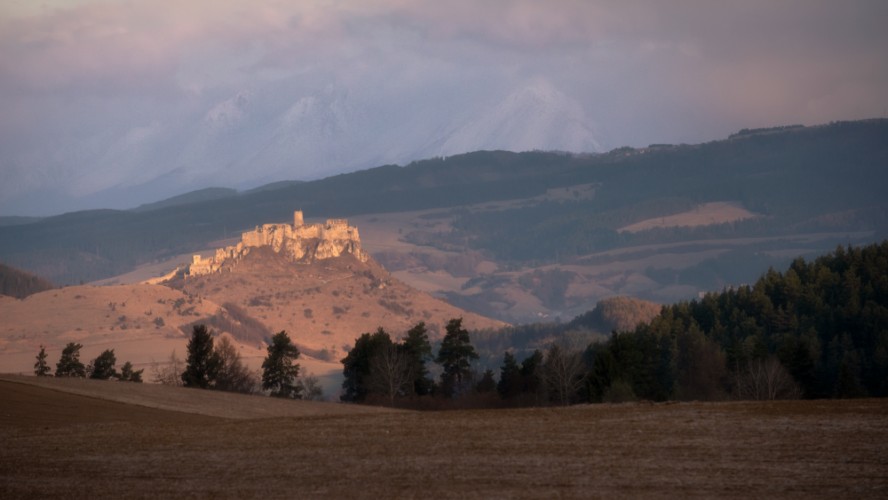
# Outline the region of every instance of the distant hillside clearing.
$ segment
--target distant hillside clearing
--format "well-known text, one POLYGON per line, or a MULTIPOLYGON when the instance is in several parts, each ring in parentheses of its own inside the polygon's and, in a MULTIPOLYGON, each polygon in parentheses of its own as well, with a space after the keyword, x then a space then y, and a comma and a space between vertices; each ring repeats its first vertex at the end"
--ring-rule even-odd
POLYGON ((672 215, 648 219, 620 228, 619 232, 635 233, 656 228, 679 227, 695 227, 733 222, 758 217, 758 215, 746 210, 741 204, 733 202, 713 202, 700 205, 692 210, 672 215))

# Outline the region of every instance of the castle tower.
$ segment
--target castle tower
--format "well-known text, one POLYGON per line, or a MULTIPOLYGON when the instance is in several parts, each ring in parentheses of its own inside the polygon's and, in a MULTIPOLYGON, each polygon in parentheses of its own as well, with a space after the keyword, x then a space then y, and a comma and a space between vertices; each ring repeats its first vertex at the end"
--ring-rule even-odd
POLYGON ((298 228, 304 225, 304 223, 303 212, 300 210, 296 210, 298 211, 294 211, 294 228, 298 228))

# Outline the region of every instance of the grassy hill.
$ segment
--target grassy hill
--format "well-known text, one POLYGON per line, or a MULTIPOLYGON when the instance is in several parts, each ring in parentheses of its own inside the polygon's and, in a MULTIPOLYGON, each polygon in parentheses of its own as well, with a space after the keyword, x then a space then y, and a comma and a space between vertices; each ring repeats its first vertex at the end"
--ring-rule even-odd
POLYGON ((23 300, 0 296, 0 371, 31 374, 36 353, 45 346, 52 367, 64 346, 71 341, 83 344, 82 359, 86 364, 106 349, 114 349, 120 364, 130 361, 136 369, 145 369, 145 381, 153 380, 154 372, 167 364, 174 351, 182 360, 194 325, 204 324, 217 334, 230 336, 247 368, 257 371, 265 358, 268 340, 275 332, 287 331, 302 354, 299 360, 303 375, 312 374, 319 378, 326 397, 336 399, 342 382, 342 359, 360 334, 383 327, 397 339, 418 322, 425 322, 433 342, 442 338, 445 324, 452 318, 461 317, 470 329, 499 329, 504 323, 462 310, 430 295, 413 289, 391 276, 371 259, 367 264, 348 256, 309 263, 294 263, 267 248, 259 248, 222 272, 176 280, 167 286, 143 284, 104 286, 72 286, 36 293, 23 300))

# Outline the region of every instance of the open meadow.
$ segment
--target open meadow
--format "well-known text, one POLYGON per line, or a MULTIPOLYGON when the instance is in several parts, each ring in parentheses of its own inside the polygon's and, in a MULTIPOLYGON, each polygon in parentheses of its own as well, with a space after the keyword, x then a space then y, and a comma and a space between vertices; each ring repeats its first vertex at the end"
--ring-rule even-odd
POLYGON ((888 490, 888 399, 809 401, 599 405, 511 410, 412 412, 327 403, 313 403, 148 385, 3 376, 0 382, 0 498, 173 497, 271 498, 354 497, 462 498, 647 497, 886 498, 888 490))

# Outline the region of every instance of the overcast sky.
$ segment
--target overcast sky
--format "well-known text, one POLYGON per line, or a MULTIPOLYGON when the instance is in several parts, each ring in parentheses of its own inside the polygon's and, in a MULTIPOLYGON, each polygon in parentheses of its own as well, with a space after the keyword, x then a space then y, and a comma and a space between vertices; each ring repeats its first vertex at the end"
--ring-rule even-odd
POLYGON ((655 143, 695 143, 721 138, 741 128, 884 117, 888 111, 888 4, 885 0, 603 1, 580 0, 508 1, 451 0, 446 2, 399 0, 310 1, 4 0, 0 5, 0 215, 45 214, 101 206, 126 207, 193 188, 212 185, 241 188, 276 179, 309 179, 389 161, 404 163, 433 151, 452 155, 462 148, 495 147, 602 150, 655 143), (535 126, 530 132, 516 129, 518 118, 535 126), (555 111, 533 124, 545 107, 555 111))

